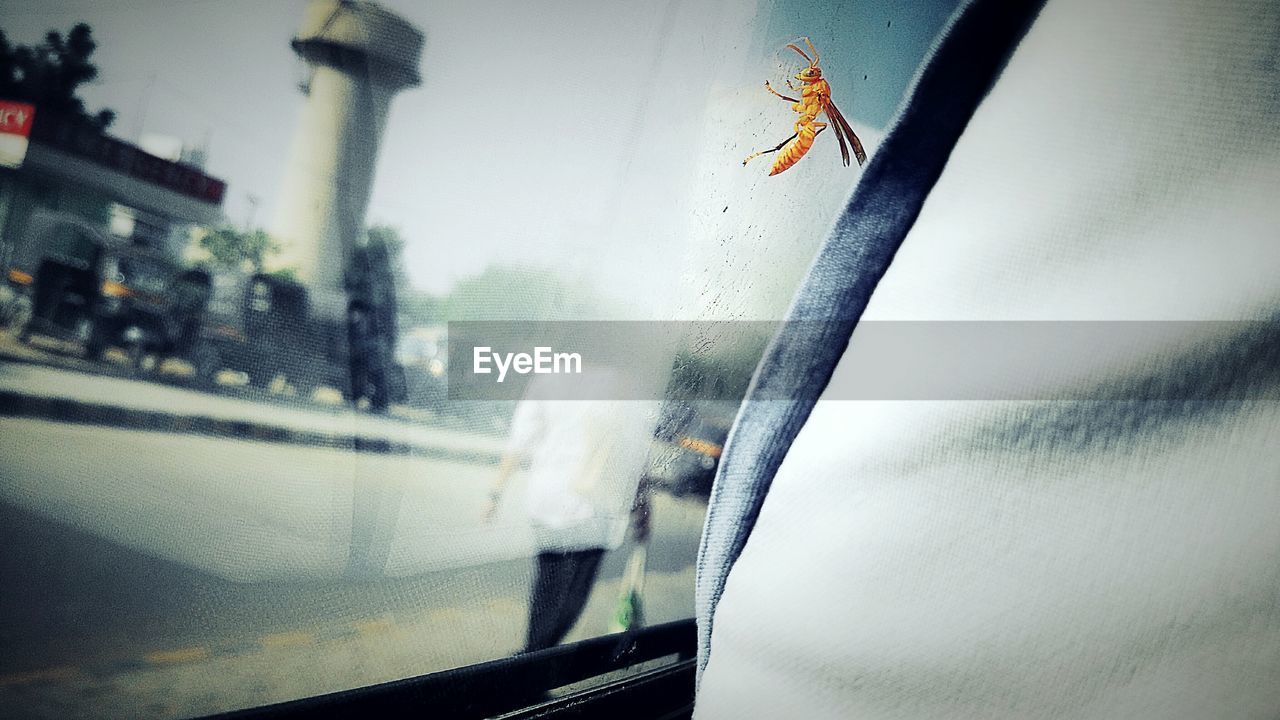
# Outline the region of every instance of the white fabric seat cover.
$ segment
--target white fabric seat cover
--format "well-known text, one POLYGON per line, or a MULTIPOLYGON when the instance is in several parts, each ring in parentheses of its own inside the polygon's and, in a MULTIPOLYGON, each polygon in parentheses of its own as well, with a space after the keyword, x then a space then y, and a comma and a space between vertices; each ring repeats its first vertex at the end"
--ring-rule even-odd
MULTIPOLYGON (((1280 710, 1280 402, 1122 404, 1014 401, 851 401, 823 398, 790 449, 718 606, 696 718, 1276 718, 1280 710)), ((1211 3, 1162 0, 1053 0, 1048 4, 969 125, 863 320, 1273 320, 1280 307, 1280 5, 1269 2, 1211 3)), ((1190 337, 1090 349, 1062 383, 1081 388, 1143 376, 1190 347, 1190 337)), ((856 331, 832 386, 867 349, 856 331)))

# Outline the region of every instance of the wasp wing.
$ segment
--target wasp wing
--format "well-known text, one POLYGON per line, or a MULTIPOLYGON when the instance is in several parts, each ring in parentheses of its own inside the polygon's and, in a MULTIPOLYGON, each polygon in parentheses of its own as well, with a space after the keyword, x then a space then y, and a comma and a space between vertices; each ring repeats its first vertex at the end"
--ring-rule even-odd
POLYGON ((819 98, 823 109, 827 114, 829 121, 828 125, 834 129, 839 145, 844 166, 849 166, 849 152, 842 129, 836 119, 838 113, 828 94, 820 94, 819 98))
POLYGON ((835 107, 828 102, 823 105, 828 110, 828 118, 831 122, 828 124, 834 129, 838 142, 842 157, 843 165, 847 167, 850 163, 848 147, 843 133, 839 123, 835 121, 834 116, 831 115, 831 110, 835 107))
POLYGON ((833 126, 836 130, 837 137, 840 141, 840 145, 845 166, 849 164, 848 152, 845 146, 845 136, 852 147, 860 167, 866 162, 867 156, 860 140, 833 102, 828 97, 824 104, 824 109, 833 126))

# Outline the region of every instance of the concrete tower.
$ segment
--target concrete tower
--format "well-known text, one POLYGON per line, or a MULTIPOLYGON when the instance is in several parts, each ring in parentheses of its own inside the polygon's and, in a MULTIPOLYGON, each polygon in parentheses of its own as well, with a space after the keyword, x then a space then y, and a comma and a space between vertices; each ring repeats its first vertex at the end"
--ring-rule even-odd
POLYGON ((318 290, 341 290, 346 261, 361 236, 382 132, 391 100, 397 91, 420 84, 418 66, 424 38, 423 33, 395 14, 364 0, 311 0, 306 9, 301 29, 291 46, 307 65, 308 77, 302 86, 307 98, 295 138, 271 232, 284 246, 275 267, 297 269, 301 281, 318 290))

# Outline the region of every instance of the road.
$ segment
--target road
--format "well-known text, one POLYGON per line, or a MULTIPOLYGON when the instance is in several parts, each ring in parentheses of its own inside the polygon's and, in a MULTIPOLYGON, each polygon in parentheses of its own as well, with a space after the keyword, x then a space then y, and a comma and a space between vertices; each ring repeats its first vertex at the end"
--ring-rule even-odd
MULTIPOLYGON (((0 717, 187 717, 380 682, 508 655, 518 649, 523 633, 531 549, 516 487, 492 525, 479 520, 494 465, 494 439, 378 418, 284 407, 48 367, 0 363, 0 391, 60 400, 56 407, 119 407, 91 422, 66 422, 33 400, 8 401, 0 416, 0 717), (219 415, 287 426, 291 434, 197 433, 146 425, 112 427, 110 420, 144 411, 152 418, 219 415), (314 445, 296 439, 349 436, 390 439, 381 452, 357 452, 339 442, 314 445)), ((692 615, 693 567, 704 504, 660 495, 656 495, 645 608, 652 623, 692 615)), ((608 555, 586 612, 570 640, 607 632, 628 547, 608 555)))

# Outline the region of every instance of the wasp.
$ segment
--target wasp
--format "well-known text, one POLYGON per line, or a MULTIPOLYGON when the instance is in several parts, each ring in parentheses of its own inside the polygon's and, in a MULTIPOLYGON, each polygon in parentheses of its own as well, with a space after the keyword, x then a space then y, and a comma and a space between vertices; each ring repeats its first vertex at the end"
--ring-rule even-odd
MULTIPOLYGON (((827 128, 828 124, 817 120, 819 114, 825 113, 838 139, 844 166, 850 165, 849 144, 860 166, 866 162, 866 155, 860 140, 831 100, 830 87, 819 66, 820 56, 807 36, 804 40, 812 54, 812 58, 796 44, 791 43, 786 46, 802 56, 810 65, 793 77, 801 83, 799 99, 783 95, 773 89, 766 79, 765 87, 770 93, 793 104, 791 108, 799 114, 792 135, 774 148, 753 153, 742 162, 744 166, 753 159, 767 153, 779 152, 770 172, 770 176, 783 172, 800 160, 812 147, 817 135, 827 128)), ((788 78, 787 84, 793 91, 797 89, 788 78)))

